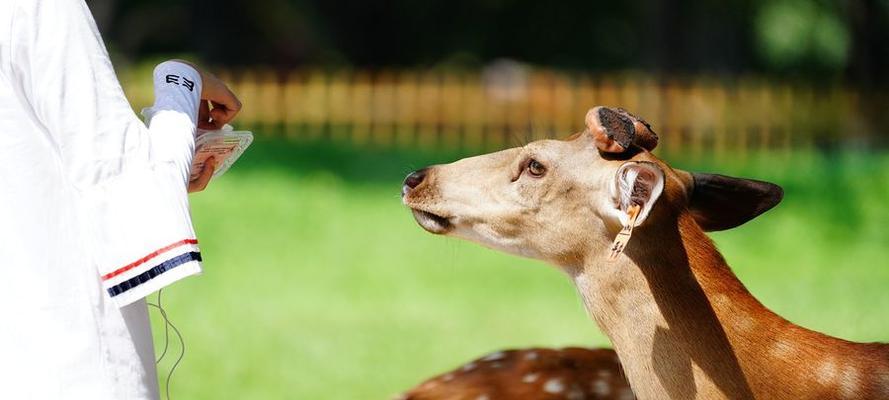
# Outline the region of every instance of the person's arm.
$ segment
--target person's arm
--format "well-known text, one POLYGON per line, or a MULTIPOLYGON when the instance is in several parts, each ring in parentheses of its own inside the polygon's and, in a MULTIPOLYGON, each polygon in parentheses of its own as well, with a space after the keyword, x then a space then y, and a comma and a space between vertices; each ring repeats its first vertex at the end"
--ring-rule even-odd
POLYGON ((88 9, 82 0, 13 0, 15 13, 2 67, 37 125, 41 127, 58 152, 60 164, 74 187, 80 194, 84 223, 89 227, 84 233, 92 239, 95 262, 104 287, 116 304, 125 305, 177 280, 200 272, 200 255, 189 212, 187 193, 189 171, 194 149, 194 136, 203 83, 197 70, 180 64, 159 66, 155 75, 157 94, 155 115, 148 128, 134 114, 124 95, 88 9), (180 85, 174 87, 165 76, 178 73, 180 85))
MULTIPOLYGON (((198 73, 202 84, 200 90, 194 89, 202 94, 198 109, 197 124, 200 129, 220 129, 234 118, 240 110, 242 105, 238 99, 224 83, 211 73, 207 72, 188 61, 176 59, 161 63, 154 71, 154 83, 156 103, 150 110, 151 116, 162 109, 191 109, 192 104, 182 102, 182 94, 189 98, 191 89, 195 87, 195 79, 189 79, 190 73, 179 73, 183 69, 188 70, 189 67, 198 73), (184 92, 188 89, 189 93, 184 92)), ((215 161, 211 156, 206 162, 206 167, 197 178, 188 183, 188 192, 198 192, 203 190, 211 179, 216 166, 215 161)), ((193 155, 193 148, 188 154, 193 155)))

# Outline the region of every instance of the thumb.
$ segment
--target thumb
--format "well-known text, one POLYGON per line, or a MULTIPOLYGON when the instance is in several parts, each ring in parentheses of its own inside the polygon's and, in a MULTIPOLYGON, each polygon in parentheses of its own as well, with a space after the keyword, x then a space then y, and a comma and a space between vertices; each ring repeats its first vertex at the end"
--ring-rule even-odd
POLYGON ((189 183, 188 188, 188 192, 191 193, 203 191, 206 187, 211 179, 214 173, 217 166, 216 161, 214 157, 207 158, 204 163, 204 167, 199 176, 194 180, 189 183))

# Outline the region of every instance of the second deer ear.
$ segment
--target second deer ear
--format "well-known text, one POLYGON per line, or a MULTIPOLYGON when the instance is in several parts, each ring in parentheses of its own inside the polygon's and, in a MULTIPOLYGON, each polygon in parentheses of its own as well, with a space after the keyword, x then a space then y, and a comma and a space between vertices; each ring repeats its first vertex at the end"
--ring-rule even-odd
POLYGON ((771 183, 756 180, 730 177, 716 174, 696 173, 691 173, 693 183, 689 199, 689 209, 698 224, 706 231, 715 231, 724 230, 736 227, 749 221, 777 205, 783 199, 783 189, 779 186, 771 183))
POLYGON ((655 163, 631 161, 623 164, 619 167, 615 176, 615 193, 617 217, 622 226, 628 226, 630 221, 630 208, 635 205, 639 207, 634 226, 638 226, 642 224, 650 213, 653 207, 663 192, 665 177, 664 173, 655 163))

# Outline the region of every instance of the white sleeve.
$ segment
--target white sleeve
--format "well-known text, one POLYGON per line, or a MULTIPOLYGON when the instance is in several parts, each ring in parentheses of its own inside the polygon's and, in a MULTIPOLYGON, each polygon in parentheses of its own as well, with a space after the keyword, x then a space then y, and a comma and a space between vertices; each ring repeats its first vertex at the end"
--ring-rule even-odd
POLYGON ((200 255, 189 212, 187 182, 194 149, 194 134, 201 87, 200 76, 192 68, 180 63, 163 63, 155 71, 156 102, 150 126, 146 127, 134 114, 123 93, 91 15, 83 0, 15 0, 8 41, 0 71, 8 77, 35 124, 41 128, 58 153, 60 163, 82 202, 82 224, 90 238, 96 273, 108 295, 121 307, 180 279, 200 272, 200 255))
POLYGON ((92 194, 93 215, 105 223, 96 232, 100 254, 99 268, 104 289, 121 306, 137 300, 184 277, 201 273, 201 256, 191 220, 187 195, 187 186, 191 163, 194 153, 194 135, 201 90, 200 76, 194 69, 181 63, 166 62, 159 65, 154 72, 155 102, 149 113, 150 162, 143 168, 131 168, 107 185, 100 185, 92 194))

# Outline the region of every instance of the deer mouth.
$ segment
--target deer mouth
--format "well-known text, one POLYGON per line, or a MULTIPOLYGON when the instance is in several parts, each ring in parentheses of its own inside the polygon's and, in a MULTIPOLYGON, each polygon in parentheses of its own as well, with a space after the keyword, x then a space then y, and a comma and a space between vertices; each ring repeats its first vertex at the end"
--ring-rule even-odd
POLYGON ((415 219, 420 226, 427 231, 434 234, 442 234, 446 233, 452 229, 454 225, 450 222, 450 218, 444 217, 443 216, 419 209, 411 208, 411 210, 415 219))

